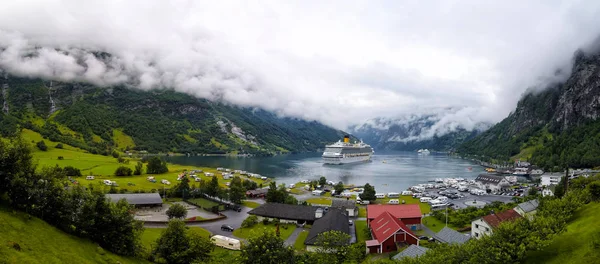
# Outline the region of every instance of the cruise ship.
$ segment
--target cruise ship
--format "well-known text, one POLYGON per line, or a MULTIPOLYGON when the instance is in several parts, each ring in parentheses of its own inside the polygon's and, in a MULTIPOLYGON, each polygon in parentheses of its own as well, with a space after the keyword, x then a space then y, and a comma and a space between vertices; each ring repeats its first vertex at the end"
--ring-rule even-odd
POLYGON ((322 157, 325 164, 343 164, 366 161, 369 161, 374 152, 371 146, 361 141, 361 142, 350 143, 350 138, 346 134, 343 141, 339 141, 335 143, 330 145, 326 145, 325 151, 323 153, 322 157))

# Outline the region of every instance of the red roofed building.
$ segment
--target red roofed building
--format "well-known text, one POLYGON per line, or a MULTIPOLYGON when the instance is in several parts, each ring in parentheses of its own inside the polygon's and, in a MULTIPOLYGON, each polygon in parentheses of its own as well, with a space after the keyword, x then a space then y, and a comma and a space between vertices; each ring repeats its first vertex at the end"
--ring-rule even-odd
POLYGON ((471 235, 472 238, 480 238, 485 235, 491 235, 493 231, 492 230, 497 227, 503 222, 514 220, 523 217, 513 209, 509 209, 511 210, 504 211, 497 214, 492 213, 492 214, 484 216, 472 222, 471 235))
POLYGON ((373 240, 366 241, 366 246, 370 254, 371 253, 382 253, 396 251, 398 242, 399 243, 419 245, 419 238, 413 233, 410 230, 403 222, 389 212, 386 211, 370 221, 371 235, 372 233, 373 240))
POLYGON ((383 213, 388 212, 396 218, 400 220, 407 226, 412 230, 421 230, 421 224, 422 214, 418 204, 405 204, 401 205, 367 205, 367 222, 369 225, 371 221, 383 213))

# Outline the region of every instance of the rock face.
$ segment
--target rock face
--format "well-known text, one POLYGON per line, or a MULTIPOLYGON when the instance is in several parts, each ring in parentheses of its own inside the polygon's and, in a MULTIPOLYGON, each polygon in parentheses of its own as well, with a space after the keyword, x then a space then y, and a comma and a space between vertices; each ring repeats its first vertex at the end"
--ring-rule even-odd
POLYGON ((585 54, 578 50, 574 56, 571 74, 566 81, 552 84, 542 91, 528 91, 518 103, 517 108, 508 117, 485 132, 460 146, 458 150, 465 153, 506 159, 520 153, 524 148, 533 147, 538 148, 546 142, 549 137, 545 135, 556 135, 573 128, 596 121, 600 116, 600 54, 585 54), (531 142, 531 139, 537 137, 542 138, 540 142, 531 142))
POLYGON ((472 130, 467 130, 457 123, 452 123, 440 124, 441 117, 437 115, 411 115, 395 119, 383 118, 377 118, 369 120, 361 125, 352 127, 351 132, 357 137, 372 145, 375 148, 379 150, 397 150, 412 151, 424 148, 441 151, 446 151, 451 150, 466 140, 471 138, 485 130, 488 126, 484 124, 477 124, 472 130))

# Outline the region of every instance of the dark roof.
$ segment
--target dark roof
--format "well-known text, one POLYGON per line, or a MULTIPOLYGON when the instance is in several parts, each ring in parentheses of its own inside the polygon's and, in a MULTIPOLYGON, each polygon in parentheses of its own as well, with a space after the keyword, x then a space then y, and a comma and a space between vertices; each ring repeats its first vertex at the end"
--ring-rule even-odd
POLYGON ((509 209, 509 210, 501 212, 497 214, 492 214, 482 217, 484 221, 494 228, 498 227, 500 223, 507 221, 510 221, 519 218, 523 217, 513 209, 509 209))
POLYGON ((494 175, 488 174, 481 174, 474 180, 487 184, 492 184, 496 185, 500 183, 505 177, 505 176, 494 175))
POLYGON ((143 205, 158 204, 162 204, 162 199, 158 193, 140 193, 136 194, 106 194, 105 197, 116 203, 117 202, 122 199, 125 199, 129 204, 134 205, 143 205))
POLYGON ((317 241, 317 236, 323 232, 334 231, 339 231, 343 233, 350 234, 349 219, 345 211, 335 208, 330 208, 327 213, 324 213, 324 216, 316 220, 312 226, 306 239, 305 242, 306 245, 314 245, 317 241))
POLYGON ((532 212, 532 211, 536 210, 538 206, 538 202, 536 198, 535 200, 533 200, 521 203, 516 207, 518 207, 526 213, 532 212))
POLYGON ((332 200, 332 207, 344 209, 356 209, 356 204, 355 200, 349 200, 336 199, 332 200))
POLYGON ((445 227, 440 231, 434 235, 434 238, 438 241, 445 243, 453 243, 462 244, 471 239, 467 236, 457 231, 447 227, 445 227))
POLYGON ((406 257, 418 257, 426 253, 427 250, 430 250, 427 248, 415 245, 411 245, 401 252, 395 255, 392 259, 397 260, 399 260, 406 257))
POLYGON ((257 189, 253 190, 249 190, 245 193, 254 195, 261 194, 266 194, 268 191, 269 190, 265 188, 263 189, 257 189))
POLYGON ((315 221, 315 213, 318 207, 311 206, 297 205, 284 204, 274 203, 266 203, 248 212, 250 214, 265 217, 273 218, 294 220, 311 221, 315 221))

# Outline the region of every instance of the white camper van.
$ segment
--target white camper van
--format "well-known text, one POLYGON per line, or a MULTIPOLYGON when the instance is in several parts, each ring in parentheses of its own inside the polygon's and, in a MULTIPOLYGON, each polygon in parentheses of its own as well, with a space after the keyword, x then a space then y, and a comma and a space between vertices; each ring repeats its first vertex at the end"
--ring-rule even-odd
POLYGON ((217 246, 232 250, 241 250, 241 244, 239 240, 224 236, 220 235, 215 235, 211 237, 211 241, 217 246))
POLYGON ((399 200, 397 199, 392 199, 388 201, 388 204, 399 204, 399 200))
POLYGON ((86 180, 93 180, 96 178, 93 176, 86 176, 86 180))
POLYGON ((390 198, 397 198, 399 197, 399 193, 391 192, 387 194, 387 197, 390 198))
POLYGON ((385 194, 383 193, 376 193, 375 195, 377 199, 381 199, 385 198, 385 194))
POLYGON ((404 196, 409 196, 413 195, 413 192, 411 191, 403 191, 402 194, 404 196))
POLYGON ((429 197, 421 197, 420 200, 421 203, 427 203, 433 199, 429 197))

